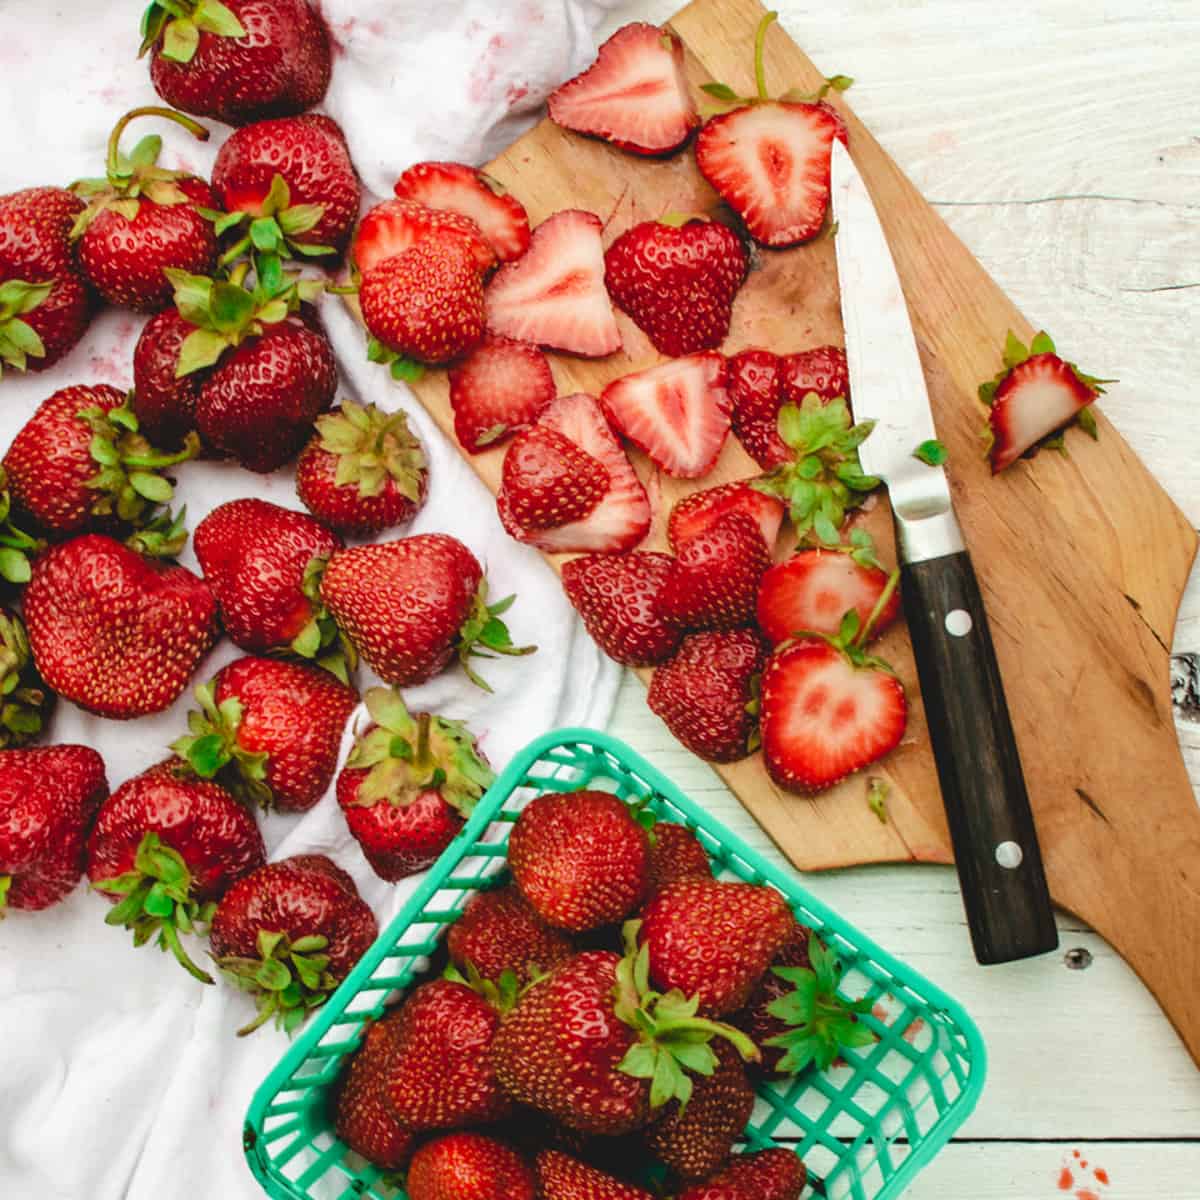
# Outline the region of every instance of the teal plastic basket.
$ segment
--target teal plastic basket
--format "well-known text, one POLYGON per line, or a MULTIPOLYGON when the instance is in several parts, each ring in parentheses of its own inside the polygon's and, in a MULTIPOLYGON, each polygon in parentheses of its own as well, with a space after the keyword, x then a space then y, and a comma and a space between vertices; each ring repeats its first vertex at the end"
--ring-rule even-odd
POLYGON ((402 1200, 404 1193, 388 1185, 382 1172, 348 1149, 332 1131, 327 1094, 365 1024, 424 972, 442 936, 474 892, 504 868, 508 833, 523 805, 537 793, 601 787, 627 798, 647 798, 657 817, 692 827, 711 855, 716 875, 773 886, 787 897, 798 919, 834 948, 845 968, 841 991, 849 997, 869 996, 876 1014, 864 1017, 879 1036, 876 1044, 844 1053, 844 1061, 823 1074, 809 1072, 791 1081, 764 1083, 744 1138, 751 1149, 777 1144, 794 1148, 808 1165, 813 1191, 834 1200, 885 1200, 899 1195, 975 1107, 986 1077, 985 1048, 979 1031, 957 1002, 847 924, 798 884, 795 876, 772 866, 685 796, 657 770, 613 737, 586 729, 567 729, 539 738, 514 758, 401 912, 299 1036, 251 1100, 244 1131, 244 1148, 251 1169, 274 1200, 402 1200))

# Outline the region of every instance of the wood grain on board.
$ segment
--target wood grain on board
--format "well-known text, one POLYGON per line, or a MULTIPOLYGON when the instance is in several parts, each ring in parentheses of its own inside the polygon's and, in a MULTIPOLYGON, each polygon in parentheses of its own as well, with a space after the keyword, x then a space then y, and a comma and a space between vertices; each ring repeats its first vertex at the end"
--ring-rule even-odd
MULTIPOLYGON (((1046 452, 993 480, 980 453, 977 384, 995 373, 1006 330, 1030 337, 1031 327, 839 98, 850 127, 850 147, 880 211, 907 294, 941 438, 948 445, 954 499, 983 587, 1054 897, 1109 939, 1155 992, 1195 1057, 1200 1057, 1200 1009, 1189 996, 1200 971, 1200 820, 1175 739, 1169 702, 1167 646, 1197 540, 1189 524, 1103 416, 1099 443, 1071 432, 1068 457, 1046 452)), ((807 870, 883 861, 950 862, 947 832, 905 630, 892 629, 879 646, 903 679, 914 705, 903 746, 871 772, 890 782, 889 821, 882 825, 866 804, 864 779, 852 779, 814 800, 782 793, 772 786, 756 756, 717 770, 793 864, 807 870)), ((672 211, 711 210, 716 199, 686 151, 666 161, 636 159, 543 122, 487 168, 522 200, 535 224, 562 208, 580 207, 601 215, 607 243, 634 223, 672 211)), ((727 352, 758 344, 783 353, 842 339, 833 246, 828 239, 786 252, 762 252, 736 303, 727 352)), ((763 10, 756 0, 698 0, 669 22, 687 45, 691 81, 719 78, 743 93, 752 89, 751 38, 763 10)), ((625 351, 597 363, 551 355, 559 390, 598 393, 609 380, 660 360, 640 331, 619 313, 625 351)), ((632 456, 655 501, 656 522, 646 547, 663 548, 666 512, 686 492, 755 474, 757 468, 731 437, 713 473, 701 482, 662 477, 637 451, 632 456)), ((773 92, 820 85, 820 73, 777 25, 766 41, 767 80, 773 92)), ((453 441, 445 375, 431 371, 414 390, 453 441)), ((497 490, 503 454, 497 451, 470 459, 486 485, 497 490)), ((882 547, 892 543, 886 501, 878 501, 865 518, 882 547)))

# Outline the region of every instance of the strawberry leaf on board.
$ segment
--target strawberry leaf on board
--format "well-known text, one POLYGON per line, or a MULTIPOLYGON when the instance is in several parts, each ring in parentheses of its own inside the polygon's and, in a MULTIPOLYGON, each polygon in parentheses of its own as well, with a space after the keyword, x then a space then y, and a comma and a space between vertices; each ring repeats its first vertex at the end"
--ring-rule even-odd
POLYGON ((938 439, 930 439, 919 444, 913 452, 913 457, 927 465, 936 467, 944 465, 948 459, 948 453, 945 446, 938 439))

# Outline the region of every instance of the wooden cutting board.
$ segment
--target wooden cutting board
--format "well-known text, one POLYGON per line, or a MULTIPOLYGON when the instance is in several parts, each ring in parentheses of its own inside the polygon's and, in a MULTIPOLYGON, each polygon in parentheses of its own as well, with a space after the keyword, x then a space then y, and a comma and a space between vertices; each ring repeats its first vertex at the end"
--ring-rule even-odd
MULTIPOLYGON (((980 451, 977 385, 1000 370, 1000 349, 1010 328, 1027 341, 1033 329, 841 101, 850 129, 850 148, 876 200, 902 279, 923 359, 940 437, 947 446, 955 502, 985 595, 1055 901, 1102 933, 1148 983, 1198 1062, 1200 1051, 1200 817, 1177 745, 1170 706, 1168 653, 1177 607, 1196 548, 1196 535, 1180 512, 1101 414, 1098 443, 1073 430, 1067 437, 1069 457, 1046 451, 993 479, 980 451)), ((757 756, 717 770, 796 867, 809 870, 891 861, 951 862, 951 851, 906 631, 901 627, 886 634, 879 651, 895 665, 914 704, 903 746, 873 772, 891 784, 886 825, 868 808, 864 778, 852 779, 815 800, 781 793, 770 783, 757 756)), ((579 206, 602 216, 607 244, 634 223, 673 211, 710 211, 717 201, 687 150, 666 161, 638 159, 542 122, 487 168, 522 200, 535 224, 560 209, 579 206)), ((833 243, 828 239, 784 252, 761 252, 737 300, 727 353, 755 344, 783 353, 842 340, 833 243)), ((688 74, 695 85, 718 78, 744 94, 753 91, 752 41, 763 10, 757 0, 697 0, 669 22, 688 48, 688 74)), ((559 392, 600 391, 609 380, 660 360, 633 322, 618 314, 625 351, 598 363, 552 355, 559 392)), ((640 453, 632 455, 655 504, 656 520, 646 548, 665 548, 664 518, 674 500, 690 491, 758 473, 754 464, 731 436, 712 475, 699 483, 662 477, 640 453)), ((820 86, 821 75, 777 24, 765 41, 770 92, 820 86)), ((414 389, 454 443, 445 374, 431 371, 414 389)), ((891 517, 882 499, 865 518, 881 546, 891 546, 891 517)), ((497 490, 503 453, 494 451, 469 460, 489 487, 497 490)), ((1103 362, 1082 365, 1103 376, 1103 362)))

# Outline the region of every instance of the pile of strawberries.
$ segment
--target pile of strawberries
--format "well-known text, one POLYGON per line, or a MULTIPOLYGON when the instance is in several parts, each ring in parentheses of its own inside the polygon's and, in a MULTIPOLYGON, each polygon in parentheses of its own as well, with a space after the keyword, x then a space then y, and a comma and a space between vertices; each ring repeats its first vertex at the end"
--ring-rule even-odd
POLYGON ((799 1157, 783 1149, 734 1152, 754 1108, 754 1082, 830 1066, 842 1048, 870 1045, 875 1036, 858 1018, 870 1005, 839 995, 840 970, 833 954, 796 919, 782 896, 769 886, 714 880, 711 861, 695 833, 603 791, 547 792, 531 800, 511 828, 506 873, 470 899, 446 935, 446 969, 416 986, 368 1027, 330 1094, 335 1128, 347 1146, 390 1172, 402 1172, 410 1200, 650 1200, 642 1181, 655 1170, 677 1200, 797 1200, 807 1177, 799 1157))

